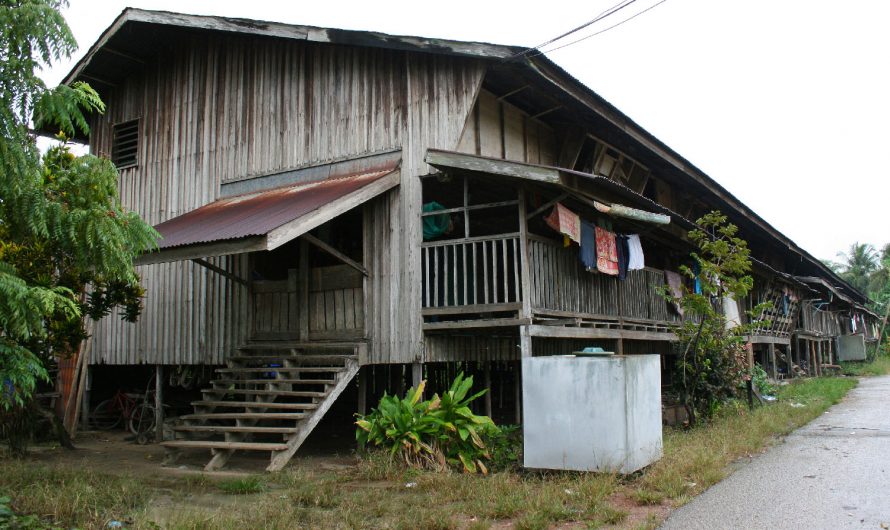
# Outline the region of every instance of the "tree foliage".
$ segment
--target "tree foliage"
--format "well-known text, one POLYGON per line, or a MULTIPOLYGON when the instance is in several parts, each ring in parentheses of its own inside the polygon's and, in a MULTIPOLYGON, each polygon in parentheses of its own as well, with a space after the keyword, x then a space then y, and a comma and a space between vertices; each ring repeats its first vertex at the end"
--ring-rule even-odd
MULTIPOLYGON (((753 287, 750 254, 746 241, 737 236, 737 227, 727 222, 727 218, 718 212, 711 212, 698 219, 697 228, 688 234, 698 250, 689 254, 696 266, 697 273, 690 267, 682 265, 679 271, 692 281, 699 280, 700 292, 684 286, 682 294, 677 300, 666 290, 664 296, 683 307, 685 318, 674 330, 678 338, 679 355, 675 368, 675 378, 680 400, 686 409, 692 424, 699 418, 709 416, 721 402, 735 396, 743 379, 749 376, 746 364, 745 335, 762 322, 750 322, 745 325, 729 326, 721 309, 725 299, 742 300, 753 287)), ((764 307, 756 307, 750 314, 758 314, 764 307)))
POLYGON ((839 275, 851 285, 855 288, 863 293, 868 294, 872 276, 879 268, 879 256, 874 246, 866 243, 862 244, 855 242, 850 247, 847 252, 839 252, 838 257, 842 259, 837 264, 839 275))
POLYGON ((5 387, 0 396, 0 407, 7 409, 28 399, 38 380, 46 377, 45 363, 50 355, 64 355, 76 349, 83 337, 82 313, 98 319, 116 305, 125 305, 125 318, 136 319, 142 291, 132 264, 133 257, 154 245, 157 234, 148 224, 119 205, 116 170, 110 161, 91 156, 75 157, 64 142, 41 156, 30 127, 55 128, 63 139, 88 130, 88 114, 105 111, 97 92, 84 83, 48 89, 37 75, 38 69, 71 54, 77 46, 59 10, 65 4, 57 0, 16 0, 2 3, 0 14, 0 177, 0 382, 5 387))

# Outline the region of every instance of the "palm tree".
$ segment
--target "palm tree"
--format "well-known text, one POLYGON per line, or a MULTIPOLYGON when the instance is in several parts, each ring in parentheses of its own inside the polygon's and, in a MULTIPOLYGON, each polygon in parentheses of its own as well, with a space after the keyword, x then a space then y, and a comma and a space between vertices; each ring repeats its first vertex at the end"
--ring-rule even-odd
POLYGON ((878 260, 878 254, 874 246, 870 244, 862 244, 855 242, 850 247, 847 253, 839 252, 841 271, 839 275, 855 288, 864 293, 868 292, 870 277, 879 267, 878 260))

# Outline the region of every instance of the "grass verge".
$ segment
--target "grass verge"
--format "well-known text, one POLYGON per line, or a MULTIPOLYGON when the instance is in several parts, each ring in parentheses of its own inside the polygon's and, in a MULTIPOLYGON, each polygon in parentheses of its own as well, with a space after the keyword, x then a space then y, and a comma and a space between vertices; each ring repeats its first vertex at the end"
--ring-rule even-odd
POLYGON ((725 477, 730 471, 729 465, 737 459, 759 452, 778 436, 783 436, 809 422, 841 399, 858 381, 848 378, 816 378, 796 381, 779 389, 778 402, 749 411, 740 404, 729 405, 707 425, 688 430, 666 429, 664 439, 664 457, 636 479, 626 484, 627 494, 640 504, 657 504, 668 500, 675 506, 683 504, 702 491, 725 477))
POLYGON ((126 528, 222 529, 273 528, 487 528, 495 524, 522 529, 543 529, 567 524, 592 528, 610 524, 655 529, 668 507, 681 505, 709 486, 726 477, 734 460, 760 451, 773 440, 810 421, 839 400, 857 383, 851 378, 823 378, 798 381, 781 388, 778 402, 750 411, 739 405, 728 405, 710 424, 690 430, 666 429, 664 457, 643 472, 625 478, 607 474, 503 472, 484 476, 407 470, 378 455, 347 470, 327 471, 291 468, 279 474, 220 480, 205 476, 155 480, 151 477, 123 477, 83 468, 53 467, 28 461, 0 460, 0 497, 9 496, 15 513, 36 515, 45 523, 67 528, 105 528, 110 520, 124 521, 126 528))
POLYGON ((884 354, 875 357, 872 361, 864 362, 848 361, 844 362, 840 362, 842 374, 850 376, 877 376, 890 374, 890 355, 884 354))

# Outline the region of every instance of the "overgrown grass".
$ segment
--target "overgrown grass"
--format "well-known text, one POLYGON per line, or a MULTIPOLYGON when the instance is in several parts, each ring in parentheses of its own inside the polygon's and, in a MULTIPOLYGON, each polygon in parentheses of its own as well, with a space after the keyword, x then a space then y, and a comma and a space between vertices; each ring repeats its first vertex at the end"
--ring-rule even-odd
POLYGON ((149 497, 149 490, 134 479, 100 473, 87 469, 61 469, 25 461, 9 460, 0 461, 0 495, 12 498, 11 507, 15 513, 35 515, 47 522, 67 528, 104 528, 110 520, 128 521, 133 519, 149 497))
POLYGON ((655 504, 668 500, 677 505, 683 504, 697 494, 725 477, 729 472, 729 464, 738 458, 759 452, 776 437, 784 435, 809 422, 841 399, 856 383, 854 379, 836 378, 820 378, 796 381, 780 389, 778 402, 749 411, 740 404, 728 406, 707 425, 689 430, 666 429, 664 439, 664 457, 638 478, 628 483, 629 495, 640 504, 655 504))
POLYGON ((386 454, 373 453, 356 467, 340 471, 317 471, 294 467, 278 474, 249 476, 240 479, 212 480, 203 475, 144 482, 85 469, 55 468, 30 462, 0 460, 0 496, 9 495, 16 513, 38 515, 43 521, 65 528, 104 528, 110 519, 134 523, 126 527, 187 529, 298 528, 387 528, 474 529, 509 524, 518 529, 542 529, 571 522, 592 528, 609 524, 625 524, 654 529, 660 521, 658 516, 644 513, 653 505, 679 505, 726 476, 733 460, 762 450, 767 444, 818 416, 857 383, 853 378, 823 378, 799 381, 781 388, 778 402, 749 411, 739 404, 725 407, 711 423, 691 430, 665 430, 665 457, 643 472, 625 478, 608 474, 501 472, 485 476, 410 470, 391 461, 386 454), (645 512, 631 524, 616 501, 618 495, 634 502, 645 512), (150 510, 163 497, 172 505, 150 510), (249 501, 230 494, 252 494, 249 501))
POLYGON ((262 492, 266 490, 266 485, 263 479, 257 476, 249 476, 251 477, 240 478, 221 481, 216 486, 225 493, 238 495, 241 494, 250 494, 262 492))
POLYGON ((877 376, 890 374, 890 355, 885 354, 877 356, 872 361, 866 362, 858 362, 854 361, 840 362, 842 374, 850 376, 877 376))

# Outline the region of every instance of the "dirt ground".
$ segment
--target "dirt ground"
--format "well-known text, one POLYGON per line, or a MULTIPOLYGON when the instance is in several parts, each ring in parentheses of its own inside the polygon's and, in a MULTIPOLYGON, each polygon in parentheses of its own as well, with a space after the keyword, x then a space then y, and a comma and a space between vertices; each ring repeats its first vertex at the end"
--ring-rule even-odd
MULTIPOLYGON (((89 468, 108 473, 156 479, 194 475, 212 478, 228 478, 252 475, 264 472, 269 460, 268 454, 236 454, 222 471, 205 472, 203 468, 211 456, 209 452, 200 450, 184 451, 174 464, 165 464, 165 449, 156 443, 140 445, 133 442, 126 432, 105 432, 89 431, 80 433, 75 441, 76 449, 70 450, 55 446, 35 446, 31 448, 28 458, 43 463, 64 467, 89 468)), ((349 454, 321 453, 317 448, 306 456, 294 457, 289 466, 307 466, 316 469, 336 471, 354 465, 357 459, 349 454)))

